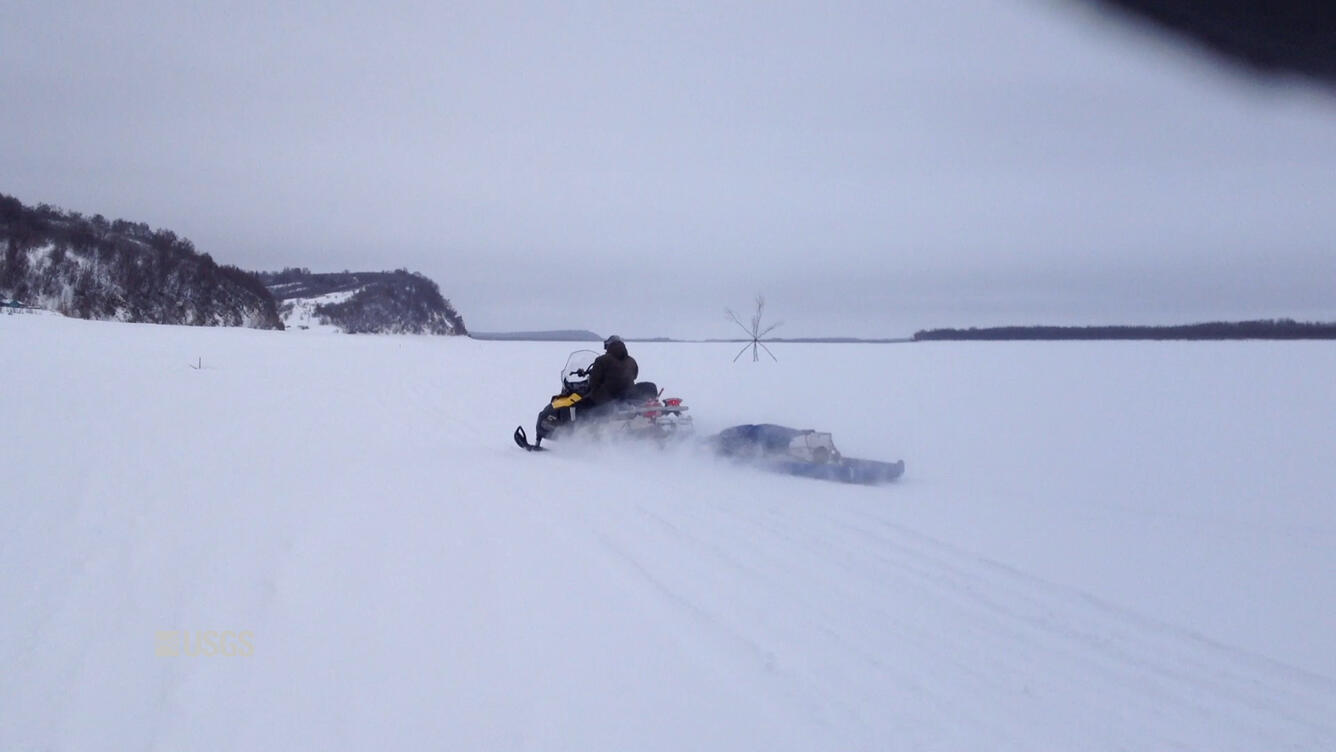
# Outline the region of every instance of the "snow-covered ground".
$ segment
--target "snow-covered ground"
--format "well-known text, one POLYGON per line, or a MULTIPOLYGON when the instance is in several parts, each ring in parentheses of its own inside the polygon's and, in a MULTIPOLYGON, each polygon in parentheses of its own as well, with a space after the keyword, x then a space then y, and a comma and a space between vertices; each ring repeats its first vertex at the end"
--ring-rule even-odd
POLYGON ((286 331, 311 331, 329 333, 343 333, 343 329, 337 325, 326 323, 325 319, 316 315, 315 310, 322 305, 333 305, 346 302, 364 288, 360 288, 305 298, 293 298, 282 301, 279 305, 279 312, 286 331))
POLYGON ((776 346, 781 363, 730 363, 734 345, 633 344, 643 375, 687 398, 702 429, 763 420, 832 431, 846 455, 907 460, 902 481, 874 489, 752 473, 683 454, 574 445, 531 456, 509 442, 553 391, 569 346, 427 337, 295 337, 273 332, 100 323, 32 316, 0 316, 0 520, 0 750, 570 749, 1255 750, 1336 748, 1336 349, 1328 343, 1033 343, 776 346), (194 655, 198 639, 250 655, 194 655))

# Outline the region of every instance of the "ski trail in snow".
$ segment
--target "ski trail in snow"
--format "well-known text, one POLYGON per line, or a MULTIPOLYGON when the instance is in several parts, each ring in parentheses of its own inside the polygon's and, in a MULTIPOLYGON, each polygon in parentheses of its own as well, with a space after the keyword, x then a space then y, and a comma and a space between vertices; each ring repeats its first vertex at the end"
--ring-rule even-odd
MULTIPOLYGON (((706 489, 665 475, 653 500, 581 501, 581 517, 610 558, 636 574, 682 627, 737 646, 755 671, 783 678, 825 722, 864 728, 866 744, 884 743, 885 716, 900 695, 938 710, 936 719, 906 718, 892 724, 901 730, 959 728, 964 739, 984 733, 1004 747, 1025 748, 1033 743, 1037 709, 1053 743, 1072 743, 1093 737, 1111 743, 1194 746, 1209 732, 1213 749, 1255 749, 1276 744, 1320 750, 1336 736, 1336 682, 1225 647, 929 538, 858 508, 861 488, 829 494, 835 503, 735 505, 700 502, 706 489), (852 694, 869 702, 832 704, 826 698, 852 694)), ((948 741, 925 734, 920 742, 948 741)))

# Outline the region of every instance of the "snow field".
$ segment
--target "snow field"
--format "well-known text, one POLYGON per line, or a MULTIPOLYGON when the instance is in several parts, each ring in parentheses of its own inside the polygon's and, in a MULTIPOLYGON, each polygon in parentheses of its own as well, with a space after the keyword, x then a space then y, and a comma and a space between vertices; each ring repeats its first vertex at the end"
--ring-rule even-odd
POLYGON ((1336 745, 1335 537, 1334 352, 1326 343, 1044 343, 782 346, 779 364, 730 363, 732 345, 631 344, 644 377, 687 399, 702 432, 739 422, 771 421, 832 431, 846 455, 907 460, 907 476, 888 488, 853 487, 742 471, 687 452, 572 444, 538 456, 519 452, 508 439, 515 423, 531 424, 572 346, 417 337, 297 337, 286 333, 0 317, 0 415, 6 428, 0 568, 0 749, 757 749, 1329 749, 1336 745), (161 631, 252 631, 253 656, 154 655, 161 631))

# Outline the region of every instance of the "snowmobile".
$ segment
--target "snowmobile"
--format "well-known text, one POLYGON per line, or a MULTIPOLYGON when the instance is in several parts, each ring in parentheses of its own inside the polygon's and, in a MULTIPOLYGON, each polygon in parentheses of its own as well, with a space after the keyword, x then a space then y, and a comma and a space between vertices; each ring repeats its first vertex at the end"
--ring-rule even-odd
POLYGON ((598 354, 590 350, 579 350, 571 353, 561 373, 562 389, 538 415, 535 428, 535 441, 531 444, 522 425, 516 428, 513 437, 517 445, 529 451, 541 450, 541 440, 554 439, 577 433, 591 435, 663 441, 690 435, 695 428, 682 399, 675 397, 663 398, 661 389, 652 382, 636 382, 622 399, 593 407, 581 406, 582 399, 588 392, 590 371, 598 354))
POLYGON ((835 447, 831 434, 808 429, 797 429, 771 424, 748 424, 729 427, 705 441, 716 456, 771 472, 855 484, 874 485, 892 481, 903 475, 904 461, 889 462, 843 457, 835 447))

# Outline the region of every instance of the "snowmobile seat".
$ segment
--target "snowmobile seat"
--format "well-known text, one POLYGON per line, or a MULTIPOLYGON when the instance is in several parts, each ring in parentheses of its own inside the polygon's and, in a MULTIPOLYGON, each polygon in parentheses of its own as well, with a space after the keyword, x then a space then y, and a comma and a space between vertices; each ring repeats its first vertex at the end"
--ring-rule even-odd
POLYGON ((637 382, 625 393, 621 399, 625 401, 641 402, 653 399, 657 397, 659 393, 659 389, 655 383, 651 382, 637 382))

